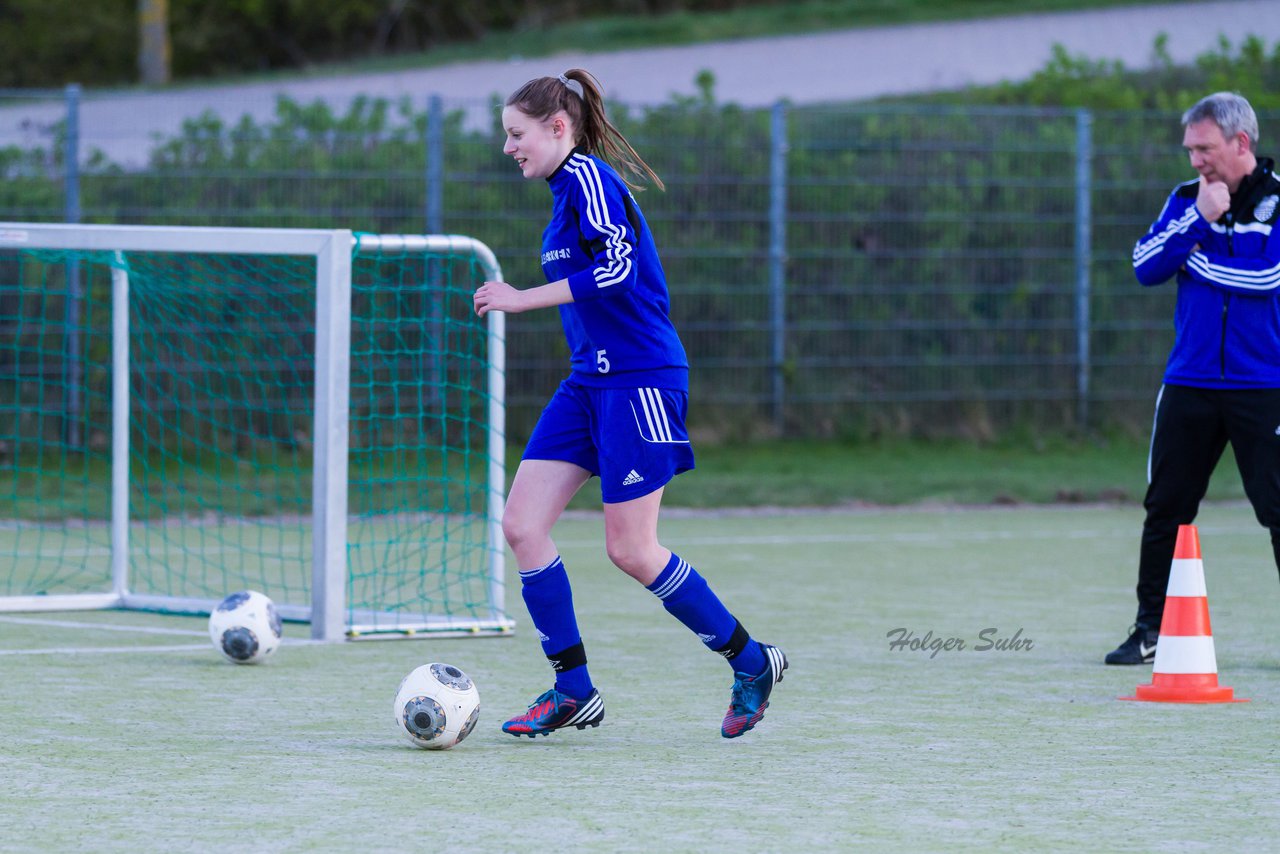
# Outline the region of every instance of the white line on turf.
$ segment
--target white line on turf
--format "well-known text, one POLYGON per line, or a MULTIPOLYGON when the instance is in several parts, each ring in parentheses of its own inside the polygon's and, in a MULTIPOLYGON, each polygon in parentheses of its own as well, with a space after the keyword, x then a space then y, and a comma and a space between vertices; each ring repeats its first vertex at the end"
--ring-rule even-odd
POLYGON ((70 655, 116 653, 152 653, 187 652, 199 650, 206 651, 212 649, 209 643, 197 645, 193 644, 166 646, 99 647, 71 647, 32 649, 0 650, 0 656, 35 655, 70 655))
MULTIPOLYGON (((933 532, 804 534, 696 536, 669 535, 667 539, 674 543, 690 545, 805 545, 822 543, 829 544, 919 543, 924 544, 936 543, 943 544, 958 541, 980 542, 1002 540, 1037 539, 1089 539, 1115 535, 1115 532, 1102 533, 1093 531, 1042 533, 1031 531, 963 531, 945 532, 933 532)), ((585 540, 558 540, 562 545, 583 547, 599 544, 599 539, 585 540)))
POLYGON ((0 616, 0 622, 63 628, 78 628, 96 630, 125 632, 132 634, 145 634, 174 635, 194 637, 202 637, 207 636, 207 632, 182 629, 175 629, 152 627, 144 627, 124 625, 49 619, 5 616, 0 616))
MULTIPOLYGON (((110 558, 111 551, 109 546, 78 548, 59 547, 48 552, 37 549, 16 550, 12 552, 17 558, 55 558, 68 559, 97 557, 102 558, 110 558)), ((233 546, 213 547, 200 546, 194 547, 175 546, 168 548, 147 550, 147 556, 153 558, 189 555, 207 556, 223 554, 241 555, 244 550, 233 546)), ((270 556, 277 562, 286 559, 292 560, 304 557, 309 554, 303 546, 281 546, 278 555, 270 556)))
MULTIPOLYGON (((837 544, 846 543, 857 544, 896 543, 945 544, 959 541, 974 542, 1052 539, 1072 540, 1114 538, 1132 538, 1138 527, 1130 526, 1120 530, 1082 530, 1068 531, 1024 529, 1014 530, 944 530, 889 533, 883 532, 855 533, 755 535, 687 536, 675 534, 664 537, 671 542, 687 545, 748 545, 837 544)), ((1256 525, 1203 525, 1198 527, 1202 534, 1235 534, 1256 530, 1256 525)), ((599 545, 600 539, 556 539, 563 547, 587 547, 599 545)))

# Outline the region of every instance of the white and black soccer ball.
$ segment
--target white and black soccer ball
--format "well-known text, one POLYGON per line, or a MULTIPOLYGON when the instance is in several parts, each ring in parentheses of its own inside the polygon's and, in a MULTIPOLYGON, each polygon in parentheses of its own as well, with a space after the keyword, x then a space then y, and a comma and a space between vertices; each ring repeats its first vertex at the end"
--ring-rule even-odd
POLYGON ((466 673, 451 664, 431 663, 416 668, 403 679, 396 694, 393 709, 397 728, 416 746, 429 749, 449 749, 471 734, 478 720, 480 703, 478 690, 466 673))
POLYGON ((282 639, 282 621, 272 599, 257 591, 245 590, 229 595, 219 603, 210 615, 209 630, 212 643, 228 660, 238 664, 258 664, 277 651, 282 639))

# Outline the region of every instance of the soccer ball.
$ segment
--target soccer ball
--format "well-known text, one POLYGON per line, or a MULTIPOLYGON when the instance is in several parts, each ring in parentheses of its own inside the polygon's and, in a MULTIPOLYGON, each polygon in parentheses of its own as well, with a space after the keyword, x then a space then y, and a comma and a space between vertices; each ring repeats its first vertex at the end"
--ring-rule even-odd
POLYGON ((282 640, 282 621, 271 599, 258 591, 246 590, 228 595, 210 614, 209 631, 214 646, 229 660, 238 664, 258 664, 276 651, 282 640))
POLYGON ((476 686, 463 671, 451 664, 431 663, 416 668, 403 679, 395 696, 393 711, 397 728, 416 746, 429 749, 448 749, 465 739, 475 727, 479 714, 479 695, 476 686))

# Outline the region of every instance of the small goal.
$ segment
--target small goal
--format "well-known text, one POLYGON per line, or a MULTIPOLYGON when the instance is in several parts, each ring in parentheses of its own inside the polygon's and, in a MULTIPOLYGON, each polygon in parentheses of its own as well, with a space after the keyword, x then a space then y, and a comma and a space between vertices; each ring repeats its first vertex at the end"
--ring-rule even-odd
POLYGON ((373 235, 343 230, 205 228, 0 223, 0 612, 116 608, 205 615, 228 593, 250 587, 271 596, 286 620, 308 621, 313 639, 508 634, 514 625, 504 612, 504 548, 499 525, 504 487, 504 317, 498 312, 476 319, 470 295, 482 280, 502 278, 492 251, 464 236, 373 235))

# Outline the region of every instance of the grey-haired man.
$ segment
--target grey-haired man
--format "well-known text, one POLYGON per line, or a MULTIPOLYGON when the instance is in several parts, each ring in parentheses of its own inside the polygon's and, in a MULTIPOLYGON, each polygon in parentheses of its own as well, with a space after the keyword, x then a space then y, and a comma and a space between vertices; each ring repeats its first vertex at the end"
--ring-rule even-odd
POLYGON ((1150 453, 1137 587, 1138 611, 1128 639, 1105 657, 1106 664, 1144 664, 1154 660, 1178 526, 1194 521, 1212 474, 1228 442, 1232 446, 1245 489, 1259 522, 1269 529, 1278 569, 1280 565, 1280 236, 1272 238, 1280 196, 1273 160, 1257 157, 1258 123, 1251 105, 1237 93, 1220 92, 1202 99, 1183 114, 1184 146, 1198 178, 1176 186, 1150 230, 1137 242, 1132 256, 1135 273, 1142 286, 1155 286, 1177 277, 1176 336, 1157 399, 1150 453))

